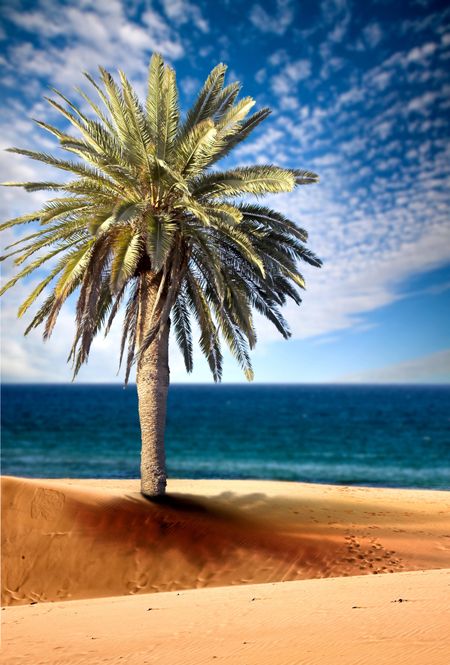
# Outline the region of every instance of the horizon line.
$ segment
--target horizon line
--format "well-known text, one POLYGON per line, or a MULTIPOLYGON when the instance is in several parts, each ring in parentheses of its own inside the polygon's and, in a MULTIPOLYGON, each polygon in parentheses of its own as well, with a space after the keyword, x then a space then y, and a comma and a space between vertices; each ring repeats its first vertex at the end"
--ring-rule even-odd
MULTIPOLYGON (((213 387, 230 386, 245 386, 249 387, 260 386, 344 386, 390 387, 394 386, 401 387, 450 387, 450 381, 432 382, 403 382, 399 381, 385 382, 342 382, 344 381, 315 382, 226 382, 203 381, 197 382, 177 382, 173 381, 169 386, 209 386, 213 387)), ((67 381, 63 382, 53 381, 0 381, 0 387, 5 386, 47 385, 56 386, 120 386, 124 388, 131 386, 136 386, 136 382, 129 382, 126 386, 118 381, 112 382, 105 381, 97 382, 75 382, 67 381)))

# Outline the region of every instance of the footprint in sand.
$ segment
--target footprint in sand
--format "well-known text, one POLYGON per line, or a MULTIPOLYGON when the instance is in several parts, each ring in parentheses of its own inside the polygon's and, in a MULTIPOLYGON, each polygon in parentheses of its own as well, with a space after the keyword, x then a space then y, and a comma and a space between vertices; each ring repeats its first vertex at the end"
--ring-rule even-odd
POLYGON ((133 594, 137 593, 148 586, 148 578, 145 574, 141 574, 136 580, 129 580, 127 584, 128 593, 133 594))
POLYGON ((41 487, 36 490, 31 505, 31 517, 34 519, 42 518, 46 520, 55 515, 61 512, 65 502, 65 493, 55 490, 41 487))

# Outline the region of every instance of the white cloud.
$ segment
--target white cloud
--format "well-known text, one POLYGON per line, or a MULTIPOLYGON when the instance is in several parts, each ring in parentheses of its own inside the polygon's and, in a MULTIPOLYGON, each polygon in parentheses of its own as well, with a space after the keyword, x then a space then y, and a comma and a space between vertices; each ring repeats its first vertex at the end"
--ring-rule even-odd
POLYGON ((175 23, 175 25, 180 26, 186 23, 191 23, 203 33, 208 33, 210 29, 209 23, 204 17, 199 6, 190 2, 187 0, 162 0, 162 3, 166 16, 175 23))
POLYGON ((66 90, 81 83, 83 70, 95 71, 98 65, 114 69, 120 67, 127 71, 130 78, 144 77, 150 53, 157 50, 170 59, 180 58, 185 51, 178 34, 161 14, 148 7, 142 16, 142 26, 136 23, 126 14, 126 6, 118 0, 110 0, 106 3, 97 3, 92 0, 87 0, 81 5, 67 5, 54 0, 38 0, 31 12, 24 7, 6 11, 7 18, 21 28, 33 34, 33 42, 23 42, 17 45, 12 44, 7 52, 8 65, 1 75, 6 77, 13 73, 16 82, 40 79, 47 79, 66 90))
POLYGON ((436 99, 438 96, 437 92, 426 91, 422 95, 415 97, 409 101, 407 107, 408 111, 420 113, 425 114, 428 112, 428 108, 436 99))
POLYGON ((271 66, 275 67, 288 60, 288 55, 285 49, 280 49, 278 50, 273 52, 268 58, 268 62, 271 66))
POLYGON ((366 370, 366 371, 340 377, 338 381, 349 383, 450 383, 450 349, 427 355, 407 361, 386 366, 378 369, 366 370))
POLYGON ((279 35, 283 35, 291 24, 294 17, 294 13, 292 0, 276 0, 276 12, 273 14, 267 12, 265 8, 258 4, 253 5, 251 9, 249 19, 256 28, 265 33, 271 33, 279 35))
POLYGON ((265 68, 262 68, 258 70, 255 75, 255 81, 260 84, 261 84, 265 81, 267 76, 267 72, 265 68))
POLYGON ((279 73, 273 76, 270 81, 272 92, 283 100, 283 97, 292 97, 296 91, 296 87, 299 82, 308 78, 311 73, 311 64, 309 60, 304 59, 300 59, 295 61, 289 62, 283 66, 279 73))
POLYGON ((364 39, 371 48, 375 48, 379 44, 383 37, 382 30, 378 22, 374 22, 367 25, 363 30, 364 39))
POLYGON ((419 47, 415 47, 408 52, 407 57, 407 63, 418 62, 422 64, 424 60, 434 54, 438 47, 436 43, 429 42, 419 47))
POLYGON ((293 95, 285 94, 280 97, 280 109, 290 111, 299 109, 299 101, 297 97, 293 95))
POLYGON ((450 15, 450 8, 440 8, 439 11, 428 13, 424 16, 414 19, 406 19, 400 22, 398 27, 401 34, 419 34, 426 31, 431 30, 438 32, 444 24, 445 27, 446 21, 450 15))
POLYGON ((321 50, 324 59, 329 55, 331 44, 341 43, 346 35, 350 24, 351 14, 347 0, 322 0, 321 4, 321 8, 323 20, 329 29, 326 41, 321 45, 321 50))
POLYGON ((180 83, 181 88, 186 95, 189 96, 193 95, 196 92, 200 90, 201 85, 201 81, 195 77, 189 76, 185 76, 180 83))
POLYGON ((272 126, 264 132, 260 133, 259 137, 251 142, 244 143, 236 149, 235 155, 237 160, 242 163, 248 158, 250 162, 259 161, 267 161, 268 155, 273 150, 273 146, 284 137, 283 132, 280 130, 272 126))

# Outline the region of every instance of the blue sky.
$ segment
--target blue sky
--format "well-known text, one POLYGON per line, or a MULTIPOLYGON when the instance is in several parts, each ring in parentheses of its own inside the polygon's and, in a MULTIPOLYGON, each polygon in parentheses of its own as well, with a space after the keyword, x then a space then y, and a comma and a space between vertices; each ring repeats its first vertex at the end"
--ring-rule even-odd
MULTIPOLYGON (((123 68, 143 95, 149 57, 157 49, 176 67, 184 108, 191 102, 207 73, 220 60, 229 65, 229 80, 241 80, 244 95, 253 95, 258 106, 269 105, 274 111, 252 138, 238 149, 230 163, 270 162, 318 171, 322 183, 269 201, 310 231, 310 247, 325 260, 322 270, 306 269, 307 288, 302 307, 288 306, 286 312, 294 336, 286 343, 263 321, 258 321, 259 342, 253 356, 257 381, 297 382, 450 381, 450 154, 449 133, 450 103, 450 8, 446 2, 360 2, 347 0, 236 2, 224 0, 197 2, 186 0, 135 1, 103 0, 16 2, 3 3, 0 38, 2 112, 0 145, 51 150, 49 139, 31 122, 32 117, 55 122, 53 112, 42 99, 52 85, 73 96, 73 86, 84 86, 83 70, 95 73, 97 64, 112 70, 123 68)), ((73 307, 64 309, 51 341, 44 345, 39 334, 23 339, 24 321, 17 321, 14 313, 31 285, 21 285, 7 294, 2 303, 2 364, 4 381, 68 381, 72 377, 65 360, 73 331, 73 307)), ((120 381, 116 374, 119 327, 94 344, 89 365, 80 372, 79 381, 120 381)), ((0 153, 1 180, 50 179, 50 170, 4 152, 0 153)), ((33 209, 43 196, 6 189, 2 194, 4 219, 33 209)), ((207 367, 198 352, 194 373, 188 377, 176 349, 172 349, 171 374, 173 381, 210 381, 207 367)), ((226 358, 224 381, 244 381, 232 358, 226 358)), ((2 265, 5 277, 14 270, 13 265, 2 265)))

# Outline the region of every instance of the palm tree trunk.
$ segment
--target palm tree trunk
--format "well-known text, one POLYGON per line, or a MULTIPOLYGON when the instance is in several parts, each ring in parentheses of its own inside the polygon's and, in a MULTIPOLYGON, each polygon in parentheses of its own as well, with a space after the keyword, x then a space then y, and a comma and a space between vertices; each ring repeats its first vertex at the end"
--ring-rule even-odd
MULTIPOLYGON (((141 451, 141 493, 147 496, 160 496, 165 493, 166 481, 166 473, 164 439, 165 430, 167 398, 169 383, 168 348, 169 336, 169 321, 163 327, 160 333, 143 354, 138 364, 136 381, 137 385, 142 446, 141 451)), ((139 315, 137 337, 137 348, 139 348, 143 338, 148 332, 150 328, 150 319, 159 284, 159 278, 150 272, 142 273, 139 301, 139 315)))

